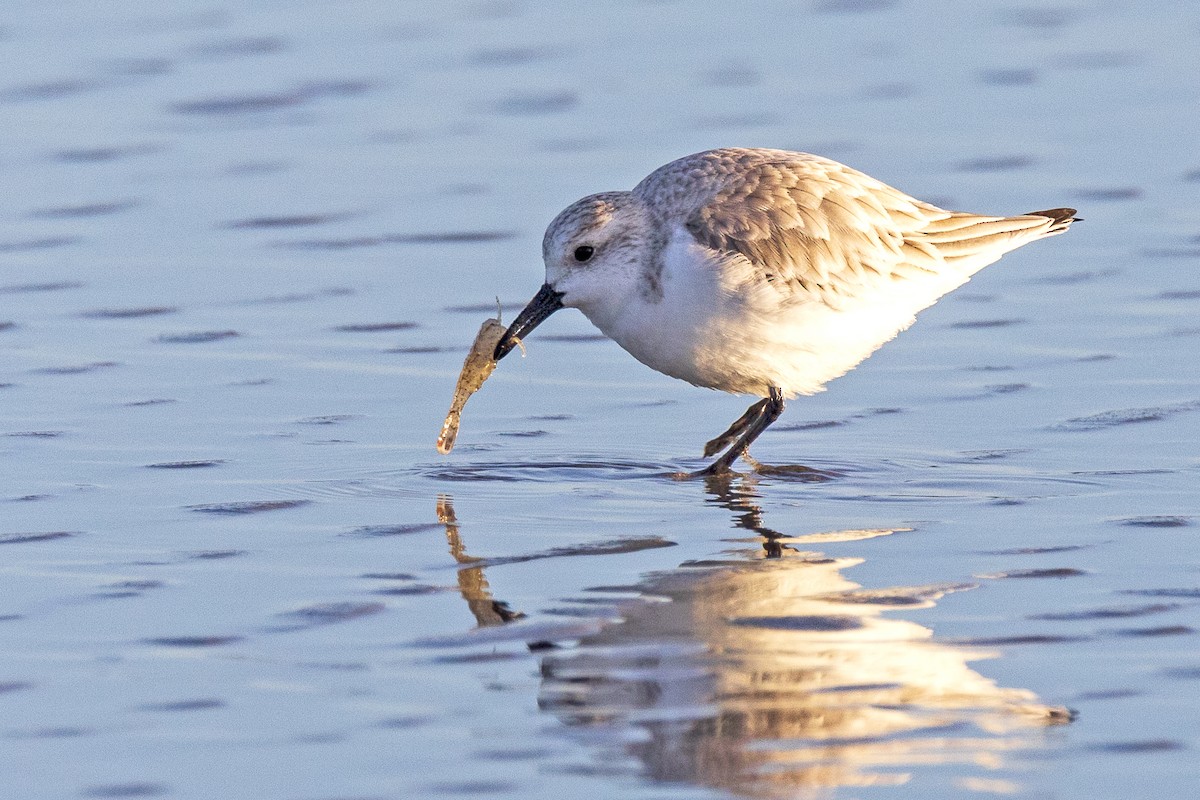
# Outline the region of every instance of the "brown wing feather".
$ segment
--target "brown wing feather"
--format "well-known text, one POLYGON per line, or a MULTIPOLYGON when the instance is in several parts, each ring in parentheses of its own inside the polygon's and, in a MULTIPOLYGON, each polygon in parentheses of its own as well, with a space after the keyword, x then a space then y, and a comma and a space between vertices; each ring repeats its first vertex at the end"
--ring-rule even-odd
POLYGON ((1064 230, 1073 218, 1073 209, 1058 209, 1015 217, 983 216, 947 211, 915 199, 856 170, 818 156, 784 151, 728 149, 698 153, 662 167, 641 183, 633 192, 657 208, 674 208, 680 219, 663 221, 683 224, 700 243, 717 251, 741 255, 776 282, 807 293, 831 304, 867 285, 885 279, 925 276, 950 269, 970 268, 991 253, 994 257, 1034 239, 1064 230))

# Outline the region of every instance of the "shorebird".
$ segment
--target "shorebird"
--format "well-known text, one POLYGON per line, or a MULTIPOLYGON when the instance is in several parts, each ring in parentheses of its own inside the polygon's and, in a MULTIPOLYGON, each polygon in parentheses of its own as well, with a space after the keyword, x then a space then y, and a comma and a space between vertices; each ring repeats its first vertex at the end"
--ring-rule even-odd
POLYGON ((630 191, 605 192, 584 197, 563 210, 548 227, 543 240, 545 283, 505 332, 493 354, 498 361, 521 339, 561 307, 578 308, 597 328, 648 367, 695 385, 762 398, 703 450, 706 457, 726 451, 697 475, 723 474, 782 413, 786 399, 822 391, 827 382, 846 373, 915 321, 915 315, 1007 252, 1038 239, 1065 232, 1076 218, 1074 208, 1057 208, 1013 216, 992 216, 946 210, 919 200, 838 162, 810 154, 770 149, 725 148, 695 153, 659 167, 630 191))

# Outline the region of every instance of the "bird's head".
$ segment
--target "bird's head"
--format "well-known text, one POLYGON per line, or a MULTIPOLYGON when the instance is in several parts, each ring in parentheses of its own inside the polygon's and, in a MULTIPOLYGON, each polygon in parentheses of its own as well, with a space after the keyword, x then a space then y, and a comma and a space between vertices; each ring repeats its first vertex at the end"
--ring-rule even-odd
POLYGON ((619 307, 645 273, 646 244, 649 227, 642 205, 628 192, 607 192, 586 197, 565 208, 548 227, 543 240, 543 257, 545 265, 545 283, 504 334, 494 352, 496 360, 502 358, 515 347, 517 342, 553 313, 564 307, 580 308, 589 316, 619 307))

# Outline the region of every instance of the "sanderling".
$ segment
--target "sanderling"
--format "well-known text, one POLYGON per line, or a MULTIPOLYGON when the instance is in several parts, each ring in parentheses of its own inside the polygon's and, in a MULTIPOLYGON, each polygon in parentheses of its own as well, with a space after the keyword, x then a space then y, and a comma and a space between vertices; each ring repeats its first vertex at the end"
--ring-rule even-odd
POLYGON ((1075 219, 1075 209, 1059 208, 1004 218, 949 211, 915 199, 852 168, 818 156, 781 150, 728 148, 697 153, 659 167, 630 191, 606 192, 585 197, 566 208, 551 222, 543 239, 546 282, 503 335, 493 354, 497 361, 558 308, 578 307, 602 332, 647 366, 695 385, 763 398, 704 448, 705 457, 727 450, 699 475, 724 472, 783 411, 785 398, 821 391, 827 382, 846 373, 916 320, 914 316, 1009 251, 1040 238, 1064 232, 1075 219))

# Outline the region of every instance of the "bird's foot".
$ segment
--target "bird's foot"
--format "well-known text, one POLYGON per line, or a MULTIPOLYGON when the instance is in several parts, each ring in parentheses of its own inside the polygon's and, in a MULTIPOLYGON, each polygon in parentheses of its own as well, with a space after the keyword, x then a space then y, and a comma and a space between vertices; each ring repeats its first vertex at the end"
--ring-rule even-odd
POLYGON ((727 480, 739 474, 728 467, 723 467, 713 464, 705 468, 694 471, 682 471, 670 473, 669 477, 675 480, 681 481, 685 481, 697 479, 718 479, 727 480))
POLYGON ((739 455, 736 446, 708 466, 695 472, 684 472, 678 473, 673 476, 678 479, 712 478, 716 477, 726 478, 737 474, 731 465, 740 455, 744 456, 748 453, 743 449, 739 455))
POLYGON ((778 465, 764 464, 752 459, 745 459, 756 475, 803 483, 818 483, 830 481, 843 476, 843 473, 827 470, 818 469, 798 464, 786 464, 778 465))
POLYGON ((725 480, 744 474, 733 469, 733 464, 739 457, 753 475, 765 476, 804 483, 818 483, 830 481, 843 476, 839 472, 814 468, 798 464, 775 465, 762 463, 749 454, 748 449, 744 449, 738 456, 733 456, 731 451, 705 468, 694 472, 683 472, 673 475, 676 479, 713 478, 725 480))
POLYGON ((691 472, 685 472, 679 473, 675 476, 680 479, 694 479, 727 478, 738 474, 731 467, 715 463, 703 469, 691 472))
POLYGON ((765 465, 752 457, 747 448, 741 454, 741 459, 750 469, 756 473, 762 473, 771 469, 768 465, 765 465))

